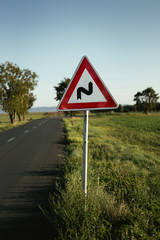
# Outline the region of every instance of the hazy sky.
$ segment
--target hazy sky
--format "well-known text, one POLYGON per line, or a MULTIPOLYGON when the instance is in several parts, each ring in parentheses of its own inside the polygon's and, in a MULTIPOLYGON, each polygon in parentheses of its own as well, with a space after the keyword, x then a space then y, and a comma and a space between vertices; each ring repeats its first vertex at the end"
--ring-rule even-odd
POLYGON ((9 61, 17 64, 21 68, 27 68, 39 74, 38 85, 35 90, 37 98, 34 106, 55 106, 59 103, 54 100, 55 94, 53 87, 66 77, 71 78, 83 55, 87 55, 96 70, 116 100, 120 104, 133 104, 133 98, 137 91, 141 91, 148 87, 153 87, 156 92, 160 93, 160 0, 78 0, 10 0, 0 0, 0 64, 9 61))

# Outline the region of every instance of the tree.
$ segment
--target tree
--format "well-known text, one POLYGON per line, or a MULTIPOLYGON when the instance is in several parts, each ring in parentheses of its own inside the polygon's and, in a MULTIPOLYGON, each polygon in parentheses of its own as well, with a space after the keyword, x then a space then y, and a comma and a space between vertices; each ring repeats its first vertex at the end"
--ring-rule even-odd
POLYGON ((154 89, 150 87, 151 88, 147 88, 141 92, 137 92, 136 96, 135 94, 134 97, 134 101, 136 101, 136 107, 137 111, 144 111, 145 113, 149 113, 148 112, 156 109, 158 103, 158 99, 159 99, 158 93, 156 93, 154 89))
POLYGON ((154 92, 156 91, 152 89, 154 88, 152 88, 151 87, 146 89, 142 92, 143 98, 143 108, 146 113, 148 113, 150 111, 155 110, 157 105, 158 101, 159 98, 158 93, 154 92))
POLYGON ((23 117, 23 121, 25 118, 25 114, 29 108, 30 109, 33 105, 33 104, 36 99, 34 95, 32 94, 34 93, 28 93, 30 94, 25 94, 21 99, 19 102, 19 103, 17 110, 17 114, 20 122, 21 120, 21 114, 23 117))
POLYGON ((17 65, 9 62, 5 62, 5 64, 1 64, 0 67, 0 105, 2 106, 2 110, 9 113, 11 123, 14 123, 17 114, 19 118, 19 120, 21 120, 20 115, 22 114, 24 115, 29 108, 30 106, 29 100, 31 96, 35 86, 37 85, 37 81, 36 78, 38 77, 36 73, 26 69, 21 70, 17 65))
POLYGON ((134 95, 134 97, 133 101, 137 101, 136 102, 135 106, 137 111, 142 111, 142 103, 143 105, 142 100, 142 93, 140 92, 136 92, 138 93, 134 95))
POLYGON ((62 81, 57 85, 59 86, 54 86, 54 88, 56 91, 56 98, 55 96, 56 101, 61 100, 62 97, 70 81, 70 79, 68 78, 64 78, 64 81, 62 81))
POLYGON ((156 109, 158 111, 160 111, 160 103, 158 103, 156 109))
MULTIPOLYGON (((56 97, 55 98, 57 102, 59 100, 60 101, 68 85, 70 81, 70 79, 68 78, 63 78, 65 79, 61 81, 58 85, 59 86, 54 86, 54 88, 56 91, 56 97)), ((66 111, 65 113, 66 115, 70 114, 72 116, 73 113, 70 111, 66 111)))

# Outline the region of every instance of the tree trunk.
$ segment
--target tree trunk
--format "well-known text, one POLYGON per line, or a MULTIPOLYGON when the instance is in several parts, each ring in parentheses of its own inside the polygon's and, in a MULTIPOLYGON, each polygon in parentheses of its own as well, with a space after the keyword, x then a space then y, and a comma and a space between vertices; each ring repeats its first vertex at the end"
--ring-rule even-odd
POLYGON ((14 119, 13 114, 9 113, 10 120, 11 124, 14 124, 14 119))
POLYGON ((17 112, 18 117, 19 121, 21 121, 21 117, 19 113, 17 112))
POLYGON ((14 111, 14 116, 13 114, 14 123, 16 120, 16 111, 14 111))

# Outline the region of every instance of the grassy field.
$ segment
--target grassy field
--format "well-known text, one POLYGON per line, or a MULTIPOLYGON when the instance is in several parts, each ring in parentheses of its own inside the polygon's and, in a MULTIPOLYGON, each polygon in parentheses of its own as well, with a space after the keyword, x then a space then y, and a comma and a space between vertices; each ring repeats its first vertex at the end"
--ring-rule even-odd
POLYGON ((114 114, 110 115, 102 114, 98 114, 89 118, 89 148, 88 171, 88 193, 85 199, 82 189, 82 159, 83 151, 82 147, 83 141, 83 118, 63 119, 66 136, 65 183, 65 188, 57 187, 59 194, 50 196, 50 211, 42 210, 51 222, 53 239, 111 239, 115 240, 124 239, 160 239, 160 114, 152 114, 148 115, 138 114, 114 114))
POLYGON ((36 119, 38 119, 44 117, 43 113, 28 113, 27 115, 26 113, 25 120, 20 122, 19 122, 17 118, 17 122, 16 120, 15 124, 11 124, 10 122, 9 115, 7 114, 0 114, 0 132, 1 132, 8 129, 21 125, 28 122, 29 121, 36 119))

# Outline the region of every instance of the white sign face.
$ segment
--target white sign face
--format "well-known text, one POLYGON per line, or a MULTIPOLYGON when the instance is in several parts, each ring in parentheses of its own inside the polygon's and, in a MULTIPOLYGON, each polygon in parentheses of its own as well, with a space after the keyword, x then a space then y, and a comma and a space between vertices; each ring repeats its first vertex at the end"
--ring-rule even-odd
POLYGON ((92 78, 87 69, 85 69, 81 77, 68 102, 69 103, 77 103, 100 102, 107 102, 107 101, 92 78))

